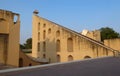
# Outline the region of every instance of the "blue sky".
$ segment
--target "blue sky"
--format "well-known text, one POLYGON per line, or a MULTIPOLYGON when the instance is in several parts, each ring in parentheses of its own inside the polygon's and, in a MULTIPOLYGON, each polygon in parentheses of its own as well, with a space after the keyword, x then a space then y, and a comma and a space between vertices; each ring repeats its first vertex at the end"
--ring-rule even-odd
POLYGON ((49 20, 53 21, 64 26, 74 30, 78 32, 80 32, 84 29, 92 30, 99 29, 102 27, 107 27, 107 26, 112 28, 116 31, 120 33, 120 0, 1 0, 0 3, 0 9, 3 9, 12 11, 16 13, 19 13, 21 18, 21 26, 20 39, 20 43, 24 43, 25 42, 27 38, 31 37, 32 33, 32 12, 36 9, 40 12, 39 15, 40 16, 48 19, 49 20))

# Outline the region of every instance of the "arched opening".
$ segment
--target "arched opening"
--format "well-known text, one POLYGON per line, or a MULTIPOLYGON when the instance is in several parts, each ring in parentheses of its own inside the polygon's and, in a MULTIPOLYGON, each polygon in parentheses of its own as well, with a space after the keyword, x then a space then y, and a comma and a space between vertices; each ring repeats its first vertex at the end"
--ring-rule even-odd
POLYGON ((14 15, 14 19, 12 20, 14 20, 14 24, 16 24, 18 19, 18 16, 16 15, 14 15))
POLYGON ((60 40, 57 40, 56 43, 56 51, 59 52, 60 52, 60 40))
POLYGON ((43 34, 43 39, 47 38, 46 37, 46 31, 44 29, 43 34))
POLYGON ((85 56, 84 59, 88 59, 92 57, 89 56, 85 56))
POLYGON ((40 50, 40 42, 38 42, 38 53, 40 50))
POLYGON ((49 27, 48 32, 49 35, 51 33, 51 29, 49 27))
POLYGON ((73 52, 73 39, 72 38, 68 38, 67 43, 67 48, 68 52, 73 52))
POLYGON ((46 50, 46 42, 44 40, 43 45, 43 52, 47 51, 46 50))
POLYGON ((73 56, 71 55, 68 56, 68 61, 73 61, 73 56))
POLYGON ((43 25, 44 29, 46 26, 45 22, 43 25))
POLYGON ((38 32, 38 41, 40 41, 40 32, 38 32))
POLYGON ((23 67, 23 59, 21 58, 19 58, 19 67, 23 67))
POLYGON ((31 62, 29 65, 30 66, 32 66, 31 62))
POLYGON ((46 58, 46 56, 47 55, 43 54, 43 58, 46 58))
POLYGON ((60 62, 61 58, 60 60, 60 55, 57 55, 57 62, 60 62))
POLYGON ((40 31, 40 21, 38 24, 38 31, 40 31))
POLYGON ((59 37, 60 36, 60 32, 59 29, 56 33, 56 37, 59 37))

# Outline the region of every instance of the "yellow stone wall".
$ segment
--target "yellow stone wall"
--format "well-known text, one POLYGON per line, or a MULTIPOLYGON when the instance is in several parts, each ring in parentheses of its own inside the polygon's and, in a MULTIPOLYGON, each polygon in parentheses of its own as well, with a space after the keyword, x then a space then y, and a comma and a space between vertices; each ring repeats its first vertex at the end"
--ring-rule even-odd
POLYGON ((113 50, 109 49, 106 45, 105 47, 102 43, 99 43, 99 42, 87 37, 80 34, 76 32, 64 27, 60 25, 50 21, 38 16, 39 15, 34 14, 33 17, 33 22, 32 20, 33 25, 32 34, 33 41, 32 50, 32 56, 38 58, 38 57, 43 58, 44 58, 45 55, 45 58, 49 59, 51 63, 58 62, 58 58, 57 57, 59 54, 60 62, 64 62, 69 61, 68 57, 71 56, 73 57, 73 60, 79 60, 83 59, 87 56, 91 57, 92 58, 107 56, 112 56, 113 54, 113 50), (67 49, 68 44, 69 45, 67 41, 69 39, 67 38, 72 38, 73 41, 73 52, 69 52, 68 49, 68 48, 72 48, 72 47, 68 47, 67 49), (61 51, 57 52, 57 40, 61 41, 60 42, 60 50, 61 51), (44 51, 44 41, 46 44, 46 51, 44 51), (57 31, 61 32, 60 33, 60 35, 56 35, 57 31), (44 37, 44 31, 46 32, 45 36, 45 40, 44 37), (39 46, 38 48, 38 44, 39 42, 39 46), (51 32, 50 30, 51 28, 51 32))
POLYGON ((20 25, 19 14, 14 13, 10 11, 2 10, 0 10, 0 51, 1 53, 0 58, 0 62, 4 63, 5 64, 16 66, 18 66, 19 62, 18 59, 19 61, 19 41, 20 29, 20 25), (17 18, 15 22, 14 20, 16 15, 17 18))
POLYGON ((116 50, 119 50, 120 52, 120 38, 115 38, 117 39, 108 39, 104 40, 104 43, 105 45, 110 47, 116 50))

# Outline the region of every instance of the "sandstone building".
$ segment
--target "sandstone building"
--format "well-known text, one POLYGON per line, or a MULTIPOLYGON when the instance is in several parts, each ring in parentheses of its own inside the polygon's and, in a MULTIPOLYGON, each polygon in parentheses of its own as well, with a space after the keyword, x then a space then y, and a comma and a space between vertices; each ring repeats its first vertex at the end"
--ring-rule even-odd
POLYGON ((10 11, 4 10, 0 10, 0 69, 4 69, 4 67, 11 67, 9 68, 18 67, 30 66, 44 64, 48 63, 48 61, 46 62, 47 61, 42 61, 39 59, 35 59, 37 58, 30 57, 26 55, 21 51, 20 52, 19 46, 20 30, 20 15, 16 13, 14 13, 10 11))
POLYGON ((19 14, 11 12, 11 11, 0 10, 0 63, 7 64, 9 65, 18 66, 19 60, 19 44, 20 28, 20 19, 19 14))
MULTIPOLYGON (((111 46, 112 43, 106 43, 107 46, 100 42, 99 31, 88 32, 87 31, 86 36, 69 29, 53 22, 38 16, 37 13, 39 12, 34 12, 33 19, 33 37, 32 52, 32 56, 34 57, 30 57, 24 54, 19 48, 19 44, 20 26, 20 15, 16 13, 14 13, 10 11, 4 10, 0 10, 0 63, 8 65, 10 65, 18 67, 30 66, 35 65, 39 65, 48 63, 48 59, 50 63, 59 62, 64 62, 74 60, 78 60, 88 58, 93 58, 107 56, 111 56, 116 55, 118 54, 119 46, 117 46, 117 49, 113 47, 106 47, 110 45, 107 44, 110 44, 111 46), (113 48, 115 49, 112 49, 113 48)), ((116 43, 118 41, 117 39, 116 43)), ((119 45, 119 44, 120 43, 116 44, 119 45)))
POLYGON ((34 12, 33 17, 33 22, 32 20, 33 25, 32 38, 33 38, 32 47, 32 56, 37 58, 50 59, 48 60, 52 63, 57 62, 64 62, 74 60, 78 60, 88 58, 93 58, 107 56, 114 56, 112 55, 116 54, 114 49, 110 48, 106 46, 102 43, 98 41, 83 35, 79 33, 65 27, 53 22, 41 17, 36 14, 39 12, 34 12))

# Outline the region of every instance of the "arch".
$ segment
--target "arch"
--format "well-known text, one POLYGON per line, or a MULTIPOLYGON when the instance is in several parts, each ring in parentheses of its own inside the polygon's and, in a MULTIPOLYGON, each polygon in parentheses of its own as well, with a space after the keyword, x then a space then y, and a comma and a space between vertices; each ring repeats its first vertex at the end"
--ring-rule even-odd
POLYGON ((19 67, 23 67, 23 58, 19 58, 19 67))
POLYGON ((56 51, 59 52, 60 52, 60 48, 61 48, 60 44, 60 40, 57 40, 56 43, 56 51))
POLYGON ((45 22, 43 25, 44 29, 46 26, 45 22))
POLYGON ((72 38, 68 38, 67 41, 67 51, 69 52, 73 52, 73 39, 72 38))
POLYGON ((60 59, 60 55, 57 55, 57 62, 60 62, 61 58, 60 59))
POLYGON ((43 39, 47 38, 46 37, 46 31, 44 29, 43 34, 43 39))
POLYGON ((38 53, 40 50, 40 42, 38 42, 38 53))
POLYGON ((68 61, 72 61, 73 60, 73 56, 71 55, 68 56, 68 61))
POLYGON ((43 52, 47 51, 46 50, 46 42, 44 40, 43 45, 43 52))
POLYGON ((40 32, 38 32, 38 41, 40 41, 40 32))
POLYGON ((38 24, 38 32, 40 29, 40 21, 38 24))
POLYGON ((16 24, 18 20, 18 16, 16 15, 14 15, 13 20, 14 20, 14 24, 16 24))
POLYGON ((60 32, 59 29, 56 33, 56 37, 59 37, 60 36, 60 32))
POLYGON ((48 29, 48 34, 52 33, 51 32, 51 28, 48 29))
POLYGON ((84 59, 92 58, 90 56, 85 56, 84 59))
POLYGON ((32 66, 31 62, 29 65, 30 66, 32 66))
POLYGON ((46 54, 43 54, 43 58, 46 58, 46 54))

